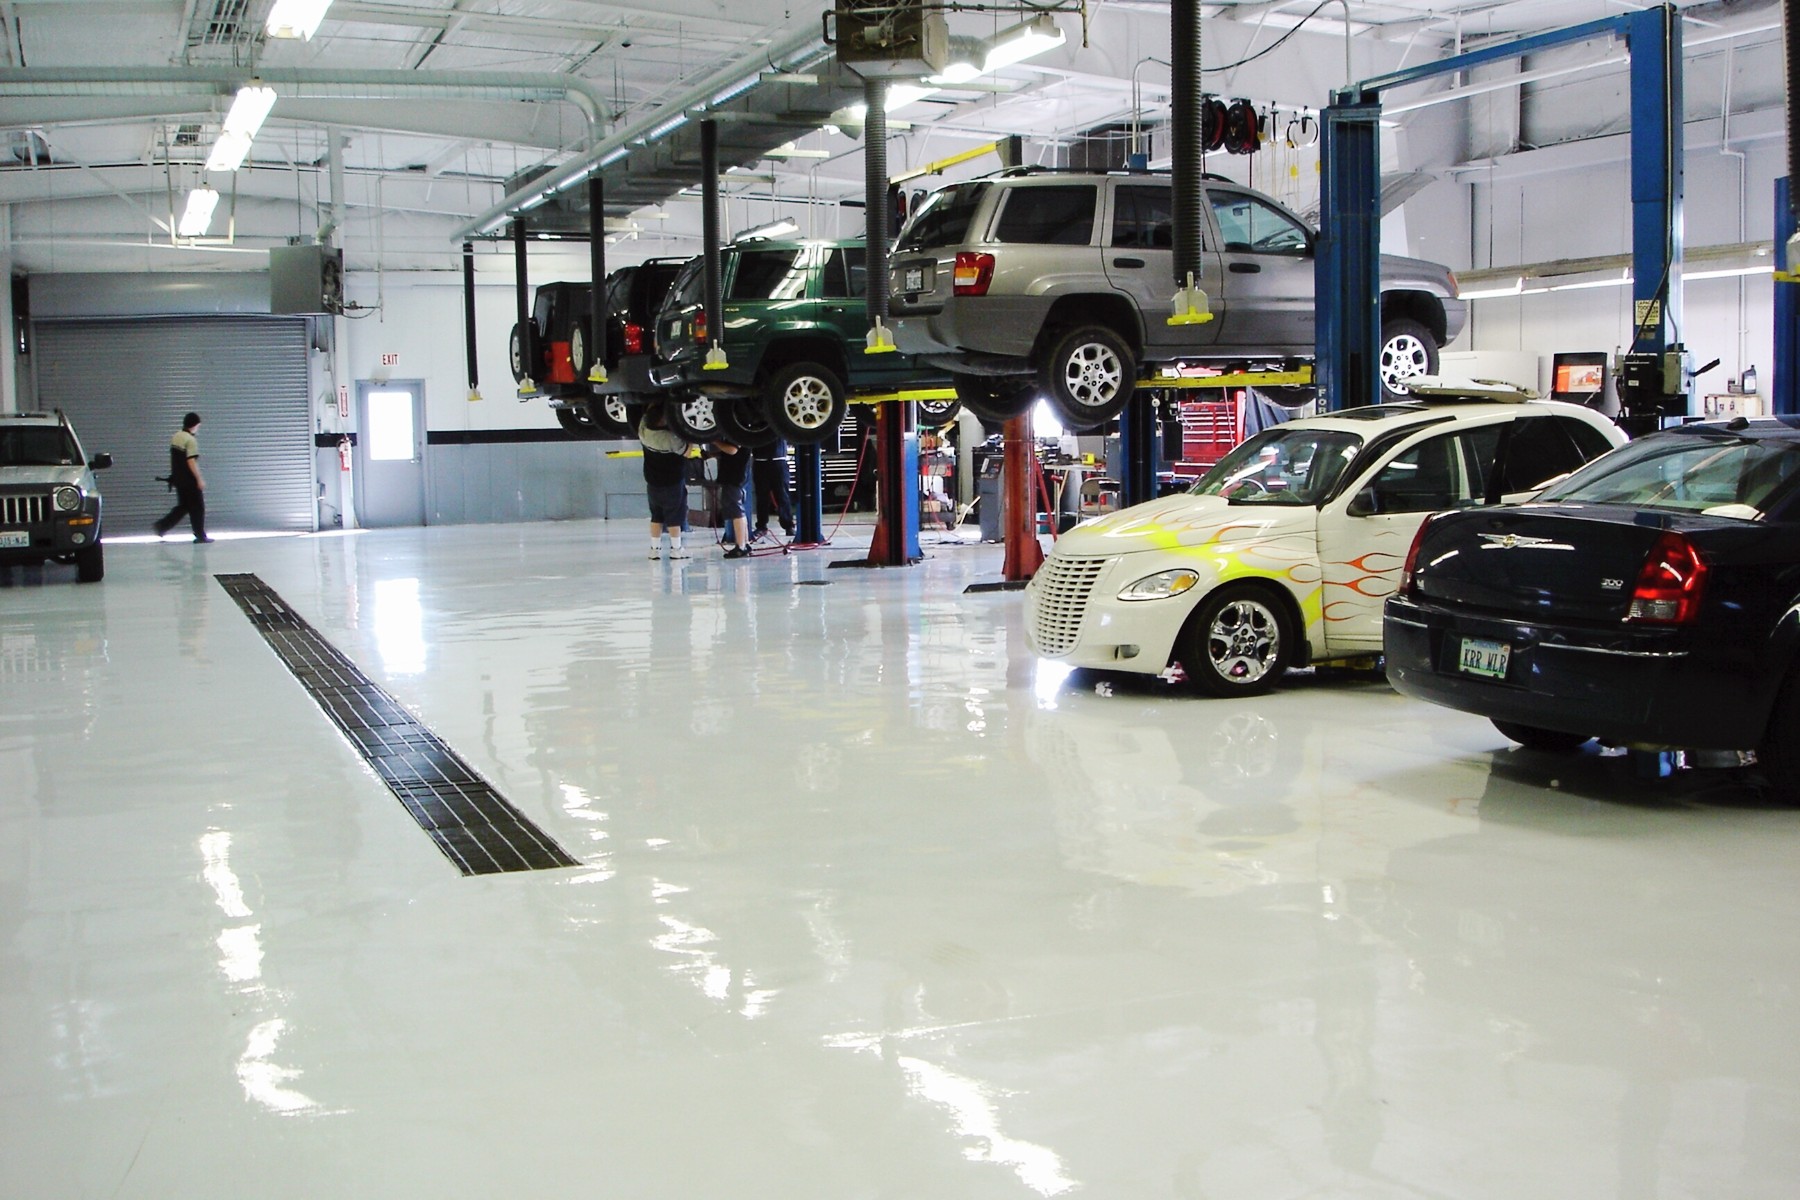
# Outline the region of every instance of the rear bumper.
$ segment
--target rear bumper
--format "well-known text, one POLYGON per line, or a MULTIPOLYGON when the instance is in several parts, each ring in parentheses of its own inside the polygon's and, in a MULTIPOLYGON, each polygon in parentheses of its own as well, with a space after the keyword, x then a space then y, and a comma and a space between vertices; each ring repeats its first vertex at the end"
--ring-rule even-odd
POLYGON ((895 345, 901 353, 927 357, 934 363, 955 363, 966 358, 969 362, 993 365, 996 359, 1017 361, 1023 370, 1046 320, 1052 300, 1041 297, 990 297, 952 299, 936 312, 901 315, 891 320, 895 345))
POLYGON ((1496 720, 1594 737, 1613 744, 1706 749, 1751 749, 1760 741, 1768 716, 1762 688, 1718 668, 1704 641, 1681 629, 1595 629, 1540 625, 1455 613, 1429 603, 1393 597, 1385 607, 1384 642, 1388 680, 1402 694, 1496 720), (1504 643, 1512 649, 1505 679, 1486 679, 1457 669, 1464 637, 1504 643))
POLYGON ((614 366, 608 368, 608 377, 606 383, 590 385, 593 393, 599 395, 633 395, 651 393, 659 389, 652 379, 652 369, 656 364, 655 358, 647 354, 622 356, 614 366))

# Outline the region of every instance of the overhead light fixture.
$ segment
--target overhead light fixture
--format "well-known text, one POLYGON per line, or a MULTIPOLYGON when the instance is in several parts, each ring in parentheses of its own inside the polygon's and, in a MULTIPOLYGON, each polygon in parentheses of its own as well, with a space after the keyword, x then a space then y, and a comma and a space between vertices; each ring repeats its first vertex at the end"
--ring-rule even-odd
POLYGON ((321 23, 331 0, 276 0, 265 24, 265 33, 271 38, 310 40, 321 23))
POLYGON ((761 77, 759 72, 746 77, 731 85, 714 95, 709 102, 709 107, 717 107, 748 91, 760 81, 761 77))
POLYGON ((239 88, 225 118, 221 133, 206 162, 207 171, 236 171, 248 156, 254 138, 269 114, 276 99, 274 88, 255 85, 239 88))
POLYGON ((177 236, 196 239, 207 232, 219 200, 219 193, 210 187, 202 185, 193 189, 188 195, 183 213, 177 225, 177 236))
POLYGON ((643 138, 639 139, 640 143, 647 144, 657 140, 688 123, 689 118, 686 114, 682 113, 651 129, 643 138))
POLYGON ((799 232, 799 226, 795 220, 785 217, 763 225, 741 232, 734 237, 733 241, 773 238, 799 232))
POLYGON ((1470 300, 1509 297, 1515 297, 1523 293, 1523 277, 1513 279, 1512 285, 1496 288, 1471 291, 1459 291, 1458 295, 1461 300, 1470 300))
POLYGON ((1683 277, 1684 282, 1723 278, 1742 277, 1773 273, 1773 263, 1753 266, 1692 272, 1684 272, 1683 277))
POLYGON ((629 150, 624 147, 618 147, 604 155, 598 160, 597 167, 603 168, 628 156, 629 150))
POLYGON ((987 53, 982 64, 982 73, 989 73, 1065 44, 1065 35, 1048 14, 1043 14, 1002 31, 989 40, 987 53))
POLYGON ((929 82, 940 84, 956 84, 969 82, 982 74, 988 49, 987 43, 981 39, 953 34, 950 39, 950 60, 938 74, 929 77, 929 82))
POLYGON ((765 152, 765 157, 775 159, 794 159, 798 158, 817 159, 822 159, 831 157, 831 152, 824 149, 803 149, 799 147, 791 141, 765 152))

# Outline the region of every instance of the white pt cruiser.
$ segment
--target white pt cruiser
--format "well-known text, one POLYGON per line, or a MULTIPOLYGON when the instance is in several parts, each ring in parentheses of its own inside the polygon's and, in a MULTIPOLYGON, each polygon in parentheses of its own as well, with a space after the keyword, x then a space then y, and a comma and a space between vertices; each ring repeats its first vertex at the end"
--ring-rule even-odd
POLYGON ((1518 500, 1625 441, 1619 427, 1591 408, 1540 399, 1502 385, 1421 379, 1412 385, 1413 399, 1287 422, 1255 435, 1233 450, 1187 492, 1143 503, 1079 525, 1063 535, 1024 593, 1028 635, 1036 654, 1077 667, 1160 675, 1178 662, 1192 684, 1212 696, 1253 695, 1271 688, 1284 668, 1380 654, 1383 601, 1396 587, 1415 532, 1431 512, 1518 500))

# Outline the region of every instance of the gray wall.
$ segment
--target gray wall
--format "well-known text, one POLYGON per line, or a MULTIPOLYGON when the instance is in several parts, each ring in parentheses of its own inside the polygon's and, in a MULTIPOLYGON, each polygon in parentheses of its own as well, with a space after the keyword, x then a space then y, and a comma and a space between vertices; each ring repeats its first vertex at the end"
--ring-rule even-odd
POLYGON ((640 457, 609 457, 607 451, 637 451, 636 442, 569 439, 512 443, 435 444, 427 446, 427 521, 432 524, 491 523, 612 517, 648 519, 640 457))

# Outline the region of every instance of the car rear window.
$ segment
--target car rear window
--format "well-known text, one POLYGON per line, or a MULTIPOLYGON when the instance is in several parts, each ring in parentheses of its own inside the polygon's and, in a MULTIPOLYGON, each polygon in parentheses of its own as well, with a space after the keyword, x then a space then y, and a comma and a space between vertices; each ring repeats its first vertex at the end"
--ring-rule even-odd
POLYGON ((1069 245, 1087 245, 1092 241, 1097 193, 1093 184, 1013 187, 1006 198, 995 231, 995 241, 1003 243, 1069 245))
POLYGON ((959 245, 968 240, 971 223, 988 188, 986 183, 968 183, 945 188, 929 196, 915 209, 911 218, 895 243, 895 251, 909 251, 959 245))
POLYGON ((736 252, 737 263, 727 299, 731 301, 795 299, 805 297, 807 274, 803 249, 799 247, 784 247, 764 250, 747 250, 736 252))
POLYGON ((1784 439, 1760 439, 1688 435, 1648 438, 1625 445, 1540 495, 1541 501, 1626 505, 1637 508, 1701 513, 1757 520, 1790 493, 1800 477, 1800 444, 1784 439))

